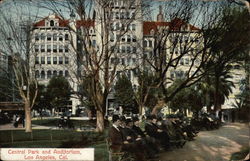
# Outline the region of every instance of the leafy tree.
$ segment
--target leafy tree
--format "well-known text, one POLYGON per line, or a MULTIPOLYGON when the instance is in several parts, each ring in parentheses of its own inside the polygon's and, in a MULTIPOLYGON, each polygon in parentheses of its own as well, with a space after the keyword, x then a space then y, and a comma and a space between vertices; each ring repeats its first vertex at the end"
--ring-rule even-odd
MULTIPOLYGON (((169 102, 169 107, 175 111, 178 109, 185 112, 183 113, 185 113, 186 109, 189 109, 197 113, 197 112, 201 110, 204 105, 204 101, 203 96, 204 98, 204 93, 201 91, 197 85, 193 85, 193 86, 184 89, 177 93, 173 99, 169 102)), ((176 80, 169 88, 170 91, 175 89, 183 80, 176 80)))
POLYGON ((114 98, 115 96, 116 103, 122 106, 125 111, 133 111, 135 110, 132 110, 136 108, 136 104, 134 96, 134 92, 133 87, 131 82, 125 74, 121 75, 123 76, 118 77, 118 79, 114 87, 115 91, 114 98))
POLYGON ((56 77, 51 78, 47 87, 46 95, 48 96, 48 100, 51 105, 55 108, 59 109, 60 108, 64 108, 68 103, 70 99, 71 93, 71 88, 69 82, 64 77, 58 76, 56 77))

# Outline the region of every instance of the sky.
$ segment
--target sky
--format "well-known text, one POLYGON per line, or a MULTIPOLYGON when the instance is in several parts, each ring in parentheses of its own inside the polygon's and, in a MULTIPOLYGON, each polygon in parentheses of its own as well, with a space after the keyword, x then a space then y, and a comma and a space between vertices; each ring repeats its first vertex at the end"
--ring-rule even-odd
MULTIPOLYGON (((4 0, 0 5, 0 13, 2 13, 6 14, 11 17, 15 20, 18 21, 26 18, 30 16, 31 13, 31 17, 35 17, 35 21, 37 21, 47 16, 53 12, 48 10, 47 10, 40 6, 45 3, 50 2, 50 0, 4 0)), ((176 3, 171 6, 168 6, 168 9, 165 4, 169 4, 170 1, 173 2, 183 1, 181 0, 143 0, 143 2, 147 1, 150 6, 150 16, 144 17, 145 19, 156 20, 156 17, 159 11, 159 5, 162 5, 165 12, 174 12, 174 8, 175 6, 181 3, 176 3)), ((191 0, 189 1, 200 2, 203 4, 215 5, 220 1, 213 2, 206 0, 191 0)), ((67 14, 66 18, 69 14, 69 10, 65 11, 65 9, 61 8, 62 12, 63 10, 66 16, 67 14)), ((197 10, 193 12, 198 16, 202 14, 197 11, 197 10)), ((65 0, 58 0, 58 2, 62 2, 65 0)), ((170 19, 166 18, 167 22, 168 21, 170 19)))

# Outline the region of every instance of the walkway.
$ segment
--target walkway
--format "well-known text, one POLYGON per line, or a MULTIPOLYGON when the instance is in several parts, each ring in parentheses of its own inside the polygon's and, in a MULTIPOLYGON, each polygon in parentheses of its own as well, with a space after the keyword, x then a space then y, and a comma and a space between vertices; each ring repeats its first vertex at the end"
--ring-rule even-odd
POLYGON ((246 124, 235 123, 231 123, 224 126, 217 130, 209 131, 203 131, 198 134, 195 141, 187 142, 182 149, 176 149, 172 151, 167 152, 160 155, 160 160, 163 161, 228 161, 232 153, 239 151, 243 147, 249 146, 249 139, 250 135, 249 126, 246 124))

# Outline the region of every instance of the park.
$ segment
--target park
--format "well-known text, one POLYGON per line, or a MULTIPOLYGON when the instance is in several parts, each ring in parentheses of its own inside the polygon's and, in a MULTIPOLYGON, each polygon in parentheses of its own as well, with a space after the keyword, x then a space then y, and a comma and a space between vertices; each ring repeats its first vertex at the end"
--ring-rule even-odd
MULTIPOLYGON (((0 148, 35 148, 25 154, 20 151, 8 151, 13 154, 18 153, 25 155, 25 159, 56 160, 49 154, 40 155, 36 148, 56 148, 60 154, 60 148, 75 148, 93 148, 95 160, 100 161, 194 161, 249 160, 249 155, 250 85, 249 21, 250 9, 248 0, 197 1, 169 0, 165 1, 161 0, 52 0, 41 1, 37 0, 1 0, 0 6, 0 148)), ((60 160, 67 160, 67 156, 61 154, 60 160)))

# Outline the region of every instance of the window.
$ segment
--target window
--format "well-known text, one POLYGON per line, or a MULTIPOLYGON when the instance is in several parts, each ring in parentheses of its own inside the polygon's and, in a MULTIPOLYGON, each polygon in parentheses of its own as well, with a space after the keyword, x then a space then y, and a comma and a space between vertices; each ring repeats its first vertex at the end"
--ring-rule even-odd
POLYGON ((47 45, 47 52, 51 52, 51 45, 47 45))
POLYGON ((68 77, 69 75, 69 73, 66 69, 65 73, 65 77, 68 77))
POLYGON ((63 71, 59 71, 59 76, 63 76, 63 71))
POLYGON ((37 32, 35 35, 35 40, 38 41, 39 39, 39 34, 37 32))
POLYGON ((137 51, 136 47, 133 47, 133 51, 131 52, 136 53, 136 49, 137 51))
POLYGON ((173 71, 170 72, 170 77, 173 79, 175 75, 173 71))
POLYGON ((55 32, 53 35, 53 41, 57 41, 57 34, 55 32))
POLYGON ((119 12, 116 12, 116 17, 115 15, 116 19, 119 19, 119 12))
POLYGON ((41 64, 45 64, 45 57, 41 57, 41 64))
POLYGON ((41 45, 41 52, 45 52, 45 45, 41 45))
POLYGON ((125 65, 125 59, 123 57, 121 60, 122 65, 125 65))
POLYGON ((68 45, 65 45, 65 52, 68 52, 69 50, 68 45))
POLYGON ((36 57, 35 60, 35 64, 39 64, 39 57, 36 57))
POLYGON ((53 64, 57 64, 57 57, 53 57, 53 64))
POLYGON ((55 70, 54 69, 53 74, 54 77, 57 76, 57 71, 55 70))
POLYGON ((51 41, 51 37, 52 38, 51 34, 47 34, 47 41, 51 41))
POLYGON ((39 78, 40 74, 39 75, 39 70, 36 70, 35 73, 35 78, 39 78))
POLYGON ((54 25, 54 21, 52 19, 50 22, 50 26, 53 27, 54 25))
POLYGON ((39 52, 39 45, 35 45, 35 52, 39 52))
POLYGON ((48 79, 52 77, 52 73, 49 69, 49 71, 47 71, 47 77, 48 79))
POLYGON ((183 65, 184 65, 184 59, 182 57, 180 60, 180 64, 183 65))
POLYGON ((47 57, 47 64, 51 64, 51 57, 47 57))
POLYGON ((143 42, 143 46, 146 47, 147 47, 147 41, 145 39, 143 42))
POLYGON ((121 40, 123 42, 125 42, 125 37, 122 37, 121 40))
POLYGON ((96 47, 96 40, 93 40, 92 42, 92 46, 95 47, 96 47))
POLYGON ((63 45, 60 45, 59 48, 59 52, 63 52, 63 45))
POLYGON ((59 41, 63 41, 63 35, 61 33, 59 36, 59 41))
POLYGON ((114 42, 114 34, 110 34, 110 41, 113 42, 114 42))
POLYGON ((41 35, 41 40, 45 40, 45 34, 43 32, 41 35))
POLYGON ((127 62, 129 66, 131 62, 131 58, 127 58, 127 62))
POLYGON ((131 42, 131 36, 129 35, 127 35, 127 42, 131 42))
POLYGON ((57 45, 53 45, 53 52, 57 52, 57 45))
POLYGON ((69 64, 69 58, 67 57, 65 57, 65 64, 69 64))
POLYGON ((41 78, 44 79, 45 79, 45 71, 41 71, 41 78))
POLYGON ((135 42, 136 42, 136 36, 134 34, 133 37, 132 41, 135 42))
POLYGON ((120 28, 119 22, 117 22, 116 25, 116 30, 119 30, 120 28))
POLYGON ((185 64, 188 65, 189 63, 189 58, 186 58, 185 60, 185 64))
POLYGON ((152 42, 153 41, 149 40, 149 47, 152 47, 152 42))
POLYGON ((122 53, 125 53, 125 49, 126 50, 124 45, 123 47, 122 45, 122 53))
POLYGON ((63 57, 59 57, 59 64, 63 64, 63 57))
POLYGON ((67 34, 65 34, 65 40, 69 40, 69 35, 67 34))
POLYGON ((136 25, 134 24, 132 24, 132 30, 135 31, 136 29, 136 25))
POLYGON ((127 46, 127 53, 131 53, 131 47, 129 46, 127 46))

